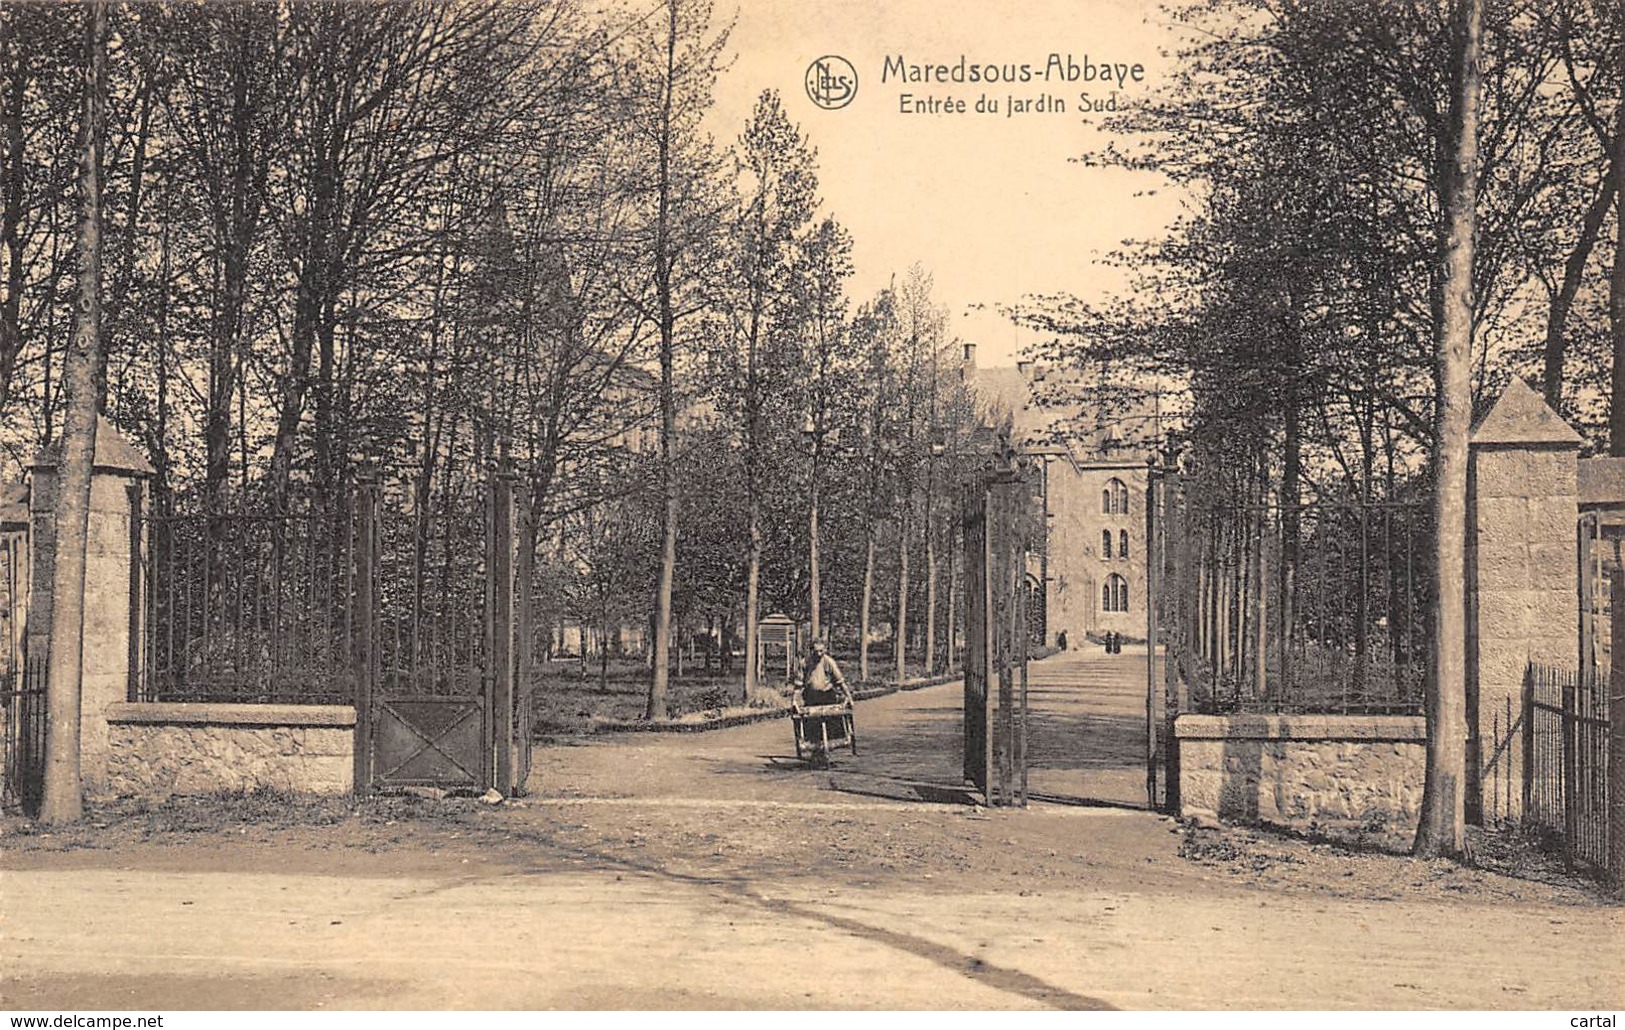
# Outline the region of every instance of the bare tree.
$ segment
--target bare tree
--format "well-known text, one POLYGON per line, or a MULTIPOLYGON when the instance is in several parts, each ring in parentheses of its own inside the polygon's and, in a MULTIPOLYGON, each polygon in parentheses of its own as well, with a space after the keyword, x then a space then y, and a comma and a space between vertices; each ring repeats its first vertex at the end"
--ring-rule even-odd
POLYGON ((788 270, 796 238, 804 230, 816 204, 817 181, 814 152, 788 118, 776 91, 763 91, 739 141, 740 170, 748 182, 736 219, 733 261, 737 268, 737 288, 723 291, 729 298, 728 336, 734 345, 718 348, 712 391, 739 422, 745 474, 747 528, 744 697, 748 700, 756 691, 760 583, 763 545, 763 493, 766 488, 769 405, 785 391, 784 362, 775 360, 767 341, 777 320, 783 317, 788 270))
POLYGON ((703 267, 719 204, 711 193, 715 161, 701 128, 729 30, 712 33, 710 0, 666 0, 629 34, 633 53, 626 69, 634 142, 651 160, 650 207, 646 233, 648 279, 636 293, 655 334, 659 371, 659 440, 663 505, 661 559, 655 602, 653 664, 645 717, 656 720, 666 718, 680 498, 678 469, 676 366, 681 323, 696 312, 689 304, 696 269, 703 267))

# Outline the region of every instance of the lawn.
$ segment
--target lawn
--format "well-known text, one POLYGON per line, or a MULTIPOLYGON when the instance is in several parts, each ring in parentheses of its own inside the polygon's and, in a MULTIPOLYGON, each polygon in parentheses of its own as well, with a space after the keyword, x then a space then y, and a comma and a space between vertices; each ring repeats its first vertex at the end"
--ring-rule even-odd
MULTIPOLYGON (((639 660, 611 660, 603 677, 596 661, 555 660, 542 663, 533 676, 532 701, 533 724, 538 734, 588 733, 605 723, 630 723, 645 718, 650 676, 649 666, 639 660)), ((670 677, 667 701, 669 718, 676 720, 708 713, 719 717, 724 711, 751 708, 765 711, 789 705, 790 686, 784 681, 782 668, 768 671, 749 705, 743 695, 743 666, 738 658, 730 674, 696 665, 670 677)), ((837 657, 855 690, 883 688, 890 682, 893 665, 871 654, 871 680, 859 683, 856 676, 857 658, 837 657)), ((924 677, 923 667, 911 662, 904 671, 909 679, 924 677)))

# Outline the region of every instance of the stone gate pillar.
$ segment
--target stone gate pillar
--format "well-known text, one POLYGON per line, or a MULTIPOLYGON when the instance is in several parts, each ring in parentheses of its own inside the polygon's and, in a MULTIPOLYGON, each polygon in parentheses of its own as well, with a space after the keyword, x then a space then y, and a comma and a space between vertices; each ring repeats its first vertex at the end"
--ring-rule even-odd
POLYGON ((1467 564, 1468 638, 1468 814, 1473 821, 1515 820, 1521 817, 1522 750, 1519 737, 1524 673, 1529 662, 1572 668, 1578 656, 1578 620, 1576 523, 1578 516, 1577 462, 1580 437, 1523 381, 1515 377, 1488 413, 1473 428, 1470 443, 1467 564))
MULTIPOLYGON (((139 623, 139 610, 132 612, 132 564, 140 556, 132 551, 132 490, 145 506, 147 480, 154 474, 150 463, 103 418, 98 418, 93 467, 87 544, 83 636, 83 670, 81 704, 81 774, 87 795, 108 791, 108 731, 105 713, 107 705, 126 700, 131 676, 131 622, 139 623)), ((48 653, 52 611, 52 580, 55 562, 54 509, 59 481, 60 445, 55 444, 42 451, 32 465, 29 505, 33 556, 31 602, 26 629, 30 654, 48 653)))

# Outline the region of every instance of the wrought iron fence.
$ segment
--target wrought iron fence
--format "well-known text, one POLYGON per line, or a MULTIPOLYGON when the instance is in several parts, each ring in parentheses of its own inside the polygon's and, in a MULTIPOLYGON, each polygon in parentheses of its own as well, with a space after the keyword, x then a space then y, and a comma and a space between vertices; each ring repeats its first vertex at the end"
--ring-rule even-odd
POLYGON ((1610 731, 1607 679, 1531 663, 1526 671, 1523 701, 1523 811, 1526 824, 1561 837, 1563 854, 1569 868, 1586 867, 1596 873, 1608 868, 1608 759, 1610 731))
POLYGON ((31 655, 24 662, 10 664, 0 670, 0 708, 3 712, 4 788, 0 795, 0 808, 21 810, 30 814, 38 812, 42 792, 46 721, 45 712, 47 665, 44 655, 31 655))
POLYGON ((1188 502, 1176 485, 1165 492, 1164 531, 1167 535, 1160 616, 1191 687, 1190 706, 1201 712, 1304 712, 1358 714, 1421 714, 1424 705, 1432 606, 1427 557, 1431 552, 1430 509, 1418 501, 1202 506, 1188 502))
POLYGON ((138 519, 135 544, 143 549, 131 593, 141 598, 141 632, 132 636, 131 647, 145 650, 132 665, 131 700, 268 703, 348 703, 353 697, 351 634, 352 505, 346 504, 334 510, 287 515, 257 513, 153 515, 138 519))

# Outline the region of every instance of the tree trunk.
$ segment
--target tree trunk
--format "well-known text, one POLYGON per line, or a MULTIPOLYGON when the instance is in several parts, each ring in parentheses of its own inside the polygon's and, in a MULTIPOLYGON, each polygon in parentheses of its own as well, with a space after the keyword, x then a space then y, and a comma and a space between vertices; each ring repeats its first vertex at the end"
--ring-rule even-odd
MULTIPOLYGON (((1302 366, 1294 359, 1292 367, 1293 380, 1288 386, 1284 419, 1284 449, 1280 487, 1280 525, 1281 539, 1276 608, 1281 668, 1281 691, 1291 691, 1296 611, 1296 588, 1301 532, 1302 400, 1297 377, 1302 366)), ((1294 331, 1294 354, 1296 360, 1299 339, 1294 331)))
POLYGON ((97 384, 102 381, 103 347, 100 333, 102 244, 101 239, 101 171, 106 71, 105 40, 108 16, 106 0, 85 0, 85 59, 87 68, 83 110, 80 192, 82 205, 78 241, 78 279, 77 318, 64 372, 66 405, 54 509, 54 554, 47 693, 46 758, 40 821, 52 827, 77 821, 83 815, 80 758, 84 601, 89 512, 98 409, 97 384))
POLYGON ((818 445, 815 441, 810 496, 809 521, 809 591, 811 634, 813 639, 822 639, 820 582, 821 578, 819 544, 820 531, 819 526, 819 479, 821 474, 818 445))
POLYGON ((909 547, 910 539, 908 514, 906 509, 899 526, 899 571, 895 635, 895 679, 899 685, 905 680, 906 653, 906 636, 909 584, 909 547))
POLYGON ((215 511, 226 511, 231 437, 231 405, 243 359, 243 329, 249 262, 260 213, 263 176, 255 162, 254 111, 251 87, 253 9, 241 11, 238 58, 233 67, 232 99, 229 131, 233 156, 227 198, 215 206, 214 219, 217 246, 222 256, 221 279, 223 298, 216 318, 211 341, 205 435, 206 443, 205 496, 215 511))
POLYGON ((956 520, 951 517, 949 537, 948 566, 948 593, 945 625, 946 639, 944 668, 951 673, 955 670, 957 663, 957 648, 959 640, 958 621, 958 557, 960 550, 960 543, 956 520))
POLYGON ((1437 340, 1438 404, 1434 454, 1436 542, 1435 571, 1437 613, 1433 645, 1433 674, 1428 693, 1426 772, 1421 816, 1413 852, 1421 857, 1460 856, 1465 850, 1466 749, 1468 730, 1466 658, 1466 598, 1464 576, 1467 524, 1468 438, 1471 414, 1470 360, 1474 303, 1473 268, 1476 208, 1482 0, 1462 0, 1459 4, 1460 56, 1451 120, 1452 138, 1445 180, 1443 264, 1443 316, 1437 340))
POLYGON ((667 718, 672 607, 679 514, 679 499, 674 459, 676 424, 673 372, 675 338, 671 222, 673 112, 678 34, 677 0, 667 0, 666 64, 658 136, 657 207, 655 231, 655 287, 657 295, 659 331, 662 490, 664 502, 662 557, 657 590, 652 670, 645 717, 651 720, 667 718))
POLYGON ((608 642, 611 631, 610 621, 608 616, 607 589, 600 587, 600 630, 602 638, 599 654, 599 693, 603 694, 608 693, 608 671, 609 649, 608 642))
MULTIPOLYGON (((1550 305, 1544 350, 1543 373, 1543 391, 1546 402, 1554 411, 1561 411, 1565 360, 1567 347, 1566 322, 1581 283, 1585 269, 1609 209, 1616 204, 1615 189, 1616 173, 1612 164, 1599 189, 1598 195, 1587 209, 1576 244, 1565 263, 1564 278, 1550 305)), ((1616 281, 1618 267, 1616 250, 1616 281)))
MULTIPOLYGON (((23 179, 27 136, 24 124, 24 113, 27 101, 28 53, 14 27, 0 44, 6 48, 5 59, 10 75, 0 99, 0 139, 6 159, 0 165, 0 247, 5 253, 4 277, 5 291, 0 298, 0 418, 4 417, 9 406, 16 365, 23 344, 20 319, 20 309, 24 278, 23 244, 19 232, 24 210, 23 179)), ((17 18, 23 12, 14 9, 8 17, 17 18)))
POLYGON ((938 580, 934 528, 928 514, 926 529, 926 599, 924 645, 924 675, 929 678, 935 673, 936 638, 937 586, 938 580))
POLYGON ((749 533, 745 613, 745 659, 743 700, 748 704, 758 689, 758 640, 760 569, 762 549, 762 533, 760 523, 760 500, 753 489, 748 502, 748 529, 749 533))
POLYGON ((287 509, 293 467, 298 443, 298 431, 309 381, 310 362, 315 346, 321 299, 313 269, 300 275, 296 293, 294 321, 291 333, 291 355, 284 373, 284 380, 270 470, 274 510, 284 513, 287 509))

